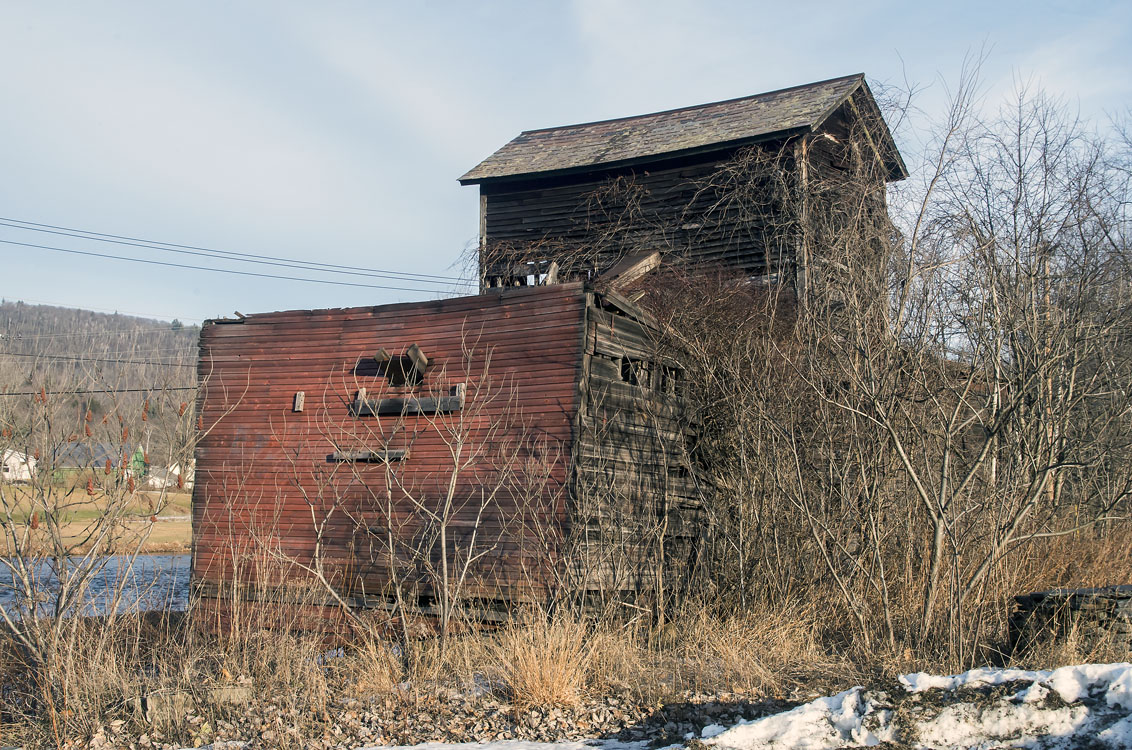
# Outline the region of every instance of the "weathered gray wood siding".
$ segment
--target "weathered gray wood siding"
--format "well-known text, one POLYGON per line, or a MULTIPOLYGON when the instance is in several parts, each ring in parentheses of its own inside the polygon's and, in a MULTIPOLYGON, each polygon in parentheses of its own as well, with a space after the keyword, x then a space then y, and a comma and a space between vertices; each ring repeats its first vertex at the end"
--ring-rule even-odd
POLYGON ((789 219, 768 185, 749 184, 743 187, 753 193, 763 192, 761 200, 747 195, 743 208, 728 200, 729 186, 721 185, 719 171, 731 154, 724 152, 694 163, 666 163, 578 177, 480 185, 483 195, 484 263, 481 272, 485 286, 519 282, 528 273, 544 272, 548 262, 556 260, 565 278, 591 277, 613 265, 622 255, 643 250, 660 250, 669 264, 685 261, 736 269, 752 276, 774 273, 789 265, 793 244, 789 219))
POLYGON ((673 594, 686 584, 703 526, 701 504, 688 461, 694 426, 688 422, 680 394, 679 372, 657 356, 656 334, 608 298, 592 294, 587 307, 585 356, 577 435, 574 448, 573 497, 570 537, 576 545, 569 570, 571 584, 577 591, 613 594, 673 594))

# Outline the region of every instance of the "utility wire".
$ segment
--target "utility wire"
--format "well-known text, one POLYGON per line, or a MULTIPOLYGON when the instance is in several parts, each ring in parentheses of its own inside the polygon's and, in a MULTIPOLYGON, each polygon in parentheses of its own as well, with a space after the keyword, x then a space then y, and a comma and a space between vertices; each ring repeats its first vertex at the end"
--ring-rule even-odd
POLYGON ((372 276, 416 283, 470 283, 468 279, 459 277, 396 271, 308 261, 297 259, 213 249, 205 247, 165 242, 89 231, 85 230, 0 217, 0 225, 18 229, 79 238, 130 246, 252 263, 323 271, 329 273, 335 273, 372 276))
POLYGON ((151 360, 131 360, 85 357, 77 357, 61 355, 25 353, 0 352, 0 356, 20 357, 53 360, 84 362, 93 362, 123 364, 168 366, 193 368, 197 365, 178 362, 151 360))
POLYGON ((140 333, 164 332, 178 334, 183 332, 194 333, 187 327, 181 331, 173 331, 171 327, 167 325, 160 327, 131 329, 115 331, 73 332, 67 333, 22 335, 18 333, 11 335, 10 339, 5 339, 5 335, 0 335, 0 340, 24 341, 36 339, 59 338, 66 338, 80 336, 92 338, 102 336, 126 335, 140 333))
MULTIPOLYGON (((105 393, 132 393, 136 392, 153 393, 158 393, 170 391, 183 391, 196 390, 197 386, 185 386, 181 387, 126 388, 118 389, 94 389, 45 391, 46 395, 79 395, 105 393)), ((0 392, 0 397, 9 396, 32 396, 41 395, 42 391, 0 392)))
POLYGON ((203 252, 179 249, 140 242, 129 242, 67 232, 20 226, 0 221, 0 225, 13 228, 115 244, 194 256, 263 265, 352 276, 363 276, 415 283, 427 283, 441 285, 449 285, 459 283, 468 284, 467 280, 435 280, 428 278, 410 278, 396 274, 401 272, 392 272, 360 270, 338 270, 334 268, 318 268, 314 266, 327 265, 304 261, 289 261, 279 262, 215 254, 228 251, 213 251, 203 252))
POLYGON ((23 247, 61 252, 70 254, 126 261, 169 267, 206 271, 253 277, 326 284, 331 285, 435 294, 438 290, 381 285, 364 284, 360 283, 317 279, 210 267, 176 263, 76 250, 0 239, 0 243, 23 247))

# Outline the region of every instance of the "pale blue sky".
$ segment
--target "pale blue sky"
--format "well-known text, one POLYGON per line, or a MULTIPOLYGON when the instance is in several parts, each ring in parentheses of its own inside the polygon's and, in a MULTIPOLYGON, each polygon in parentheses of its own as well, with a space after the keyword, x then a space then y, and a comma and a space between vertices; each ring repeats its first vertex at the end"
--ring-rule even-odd
MULTIPOLYGON (((939 76, 954 82, 965 54, 988 48, 983 78, 989 106, 1003 98, 1017 79, 1031 80, 1097 119, 1127 111, 1132 101, 1132 2, 716 2, 654 0, 472 3, 292 2, 7 2, 0 4, 0 217, 232 251, 456 277, 459 255, 476 234, 477 190, 459 186, 455 179, 521 130, 622 116, 740 96, 860 71, 877 83, 911 81, 931 86, 919 104, 931 112, 946 99, 939 76)), ((373 304, 429 298, 437 293, 341 287, 231 276, 79 256, 0 243, 0 296, 190 320, 241 312, 373 304)), ((0 239, 189 264, 203 259, 0 227, 0 239)), ((225 267, 284 274, 296 271, 226 262, 225 267)), ((433 286, 361 277, 358 282, 422 288, 433 286)))

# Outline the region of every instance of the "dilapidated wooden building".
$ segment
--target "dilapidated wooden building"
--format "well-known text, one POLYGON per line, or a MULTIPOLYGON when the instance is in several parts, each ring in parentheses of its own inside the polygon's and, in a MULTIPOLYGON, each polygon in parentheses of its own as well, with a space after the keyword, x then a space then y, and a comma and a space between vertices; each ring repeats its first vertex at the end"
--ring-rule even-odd
POLYGON ((524 132, 460 179, 480 186, 480 295, 429 302, 331 310, 288 311, 205 322, 200 340, 200 438, 193 501, 193 580, 204 602, 217 604, 232 582, 242 582, 253 598, 302 580, 331 608, 440 612, 456 599, 482 612, 559 597, 627 600, 676 594, 698 577, 697 546, 704 531, 702 492, 690 467, 698 430, 682 403, 681 368, 660 353, 654 320, 616 289, 660 264, 689 268, 716 267, 803 290, 811 267, 834 261, 815 257, 812 215, 836 230, 849 215, 887 220, 883 186, 904 176, 904 166, 864 78, 857 75, 714 104, 610 121, 524 132))
POLYGON ((635 598, 660 586, 673 589, 693 569, 700 505, 687 464, 689 429, 680 409, 678 369, 656 357, 649 317, 615 292, 577 283, 493 290, 480 296, 350 309, 279 312, 206 322, 200 341, 201 428, 193 502, 193 579, 207 606, 234 579, 244 579, 246 591, 262 591, 290 579, 321 582, 323 604, 387 610, 403 600, 428 613, 454 597, 483 611, 560 596, 635 598))
POLYGON ((585 280, 603 272, 627 254, 658 250, 668 265, 713 266, 804 287, 808 266, 823 259, 812 257, 806 233, 815 216, 829 217, 840 204, 853 211, 862 199, 881 222, 886 220, 885 182, 907 176, 903 162, 865 79, 858 74, 741 98, 638 116, 523 132, 459 179, 464 184, 480 186, 480 274, 483 287, 533 284, 547 277, 585 280))

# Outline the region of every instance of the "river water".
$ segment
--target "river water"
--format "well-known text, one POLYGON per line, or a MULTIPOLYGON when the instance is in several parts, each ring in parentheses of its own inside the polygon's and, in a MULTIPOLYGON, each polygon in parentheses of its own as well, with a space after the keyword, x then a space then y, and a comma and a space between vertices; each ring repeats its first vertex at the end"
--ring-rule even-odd
MULTIPOLYGON (((190 555, 139 555, 133 559, 132 568, 129 556, 111 556, 90 581, 82 614, 89 615, 103 615, 108 613, 116 593, 120 590, 122 594, 118 610, 123 613, 137 608, 143 611, 164 609, 180 611, 188 607, 190 555)), ((40 606, 42 612, 50 609, 52 599, 50 595, 56 579, 49 566, 41 563, 36 574, 44 594, 40 606)), ((16 601, 12 575, 8 567, 0 563, 0 604, 10 607, 16 601)))

